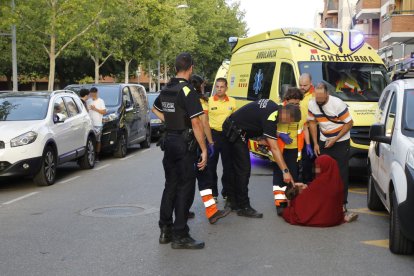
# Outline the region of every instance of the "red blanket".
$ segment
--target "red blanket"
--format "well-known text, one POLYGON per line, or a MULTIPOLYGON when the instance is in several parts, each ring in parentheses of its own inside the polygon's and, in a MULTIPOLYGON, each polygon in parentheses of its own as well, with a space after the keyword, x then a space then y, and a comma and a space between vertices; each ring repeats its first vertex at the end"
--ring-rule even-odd
POLYGON ((326 227, 338 225, 344 222, 343 203, 343 184, 336 161, 328 155, 321 155, 315 160, 316 174, 316 178, 309 184, 308 188, 304 190, 295 198, 290 203, 290 207, 285 208, 283 214, 283 218, 288 222, 295 225, 313 226, 320 227, 326 227))

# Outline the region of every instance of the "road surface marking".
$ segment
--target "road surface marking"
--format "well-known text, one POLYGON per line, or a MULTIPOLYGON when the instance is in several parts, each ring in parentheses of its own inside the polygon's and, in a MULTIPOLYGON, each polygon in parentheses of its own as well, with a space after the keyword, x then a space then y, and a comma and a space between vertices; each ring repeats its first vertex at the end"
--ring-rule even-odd
POLYGON ((28 194, 27 194, 23 196, 17 198, 4 203, 3 204, 3 205, 7 205, 18 201, 29 197, 34 195, 38 193, 39 192, 33 192, 28 194))
POLYGON ((370 215, 381 216, 386 217, 390 216, 386 213, 384 212, 377 212, 371 211, 367 208, 360 208, 356 209, 349 209, 349 211, 358 213, 362 213, 370 215))
POLYGON ((387 239, 383 240, 373 240, 365 241, 361 241, 361 243, 374 246, 385 248, 389 248, 389 240, 387 239))
POLYGON ((126 157, 119 159, 122 160, 126 160, 135 156, 137 154, 134 154, 130 155, 126 157))
POLYGON ((62 181, 57 182, 56 184, 63 184, 71 181, 80 177, 81 176, 76 176, 62 181))
POLYGON ((357 194, 366 195, 367 195, 367 188, 351 188, 350 187, 349 192, 357 194))
POLYGON ((107 164, 102 166, 101 166, 92 170, 97 171, 98 171, 107 167, 111 165, 112 164, 107 164))
POLYGON ((151 147, 150 149, 146 149, 141 151, 141 153, 144 153, 148 151, 152 150, 151 147))

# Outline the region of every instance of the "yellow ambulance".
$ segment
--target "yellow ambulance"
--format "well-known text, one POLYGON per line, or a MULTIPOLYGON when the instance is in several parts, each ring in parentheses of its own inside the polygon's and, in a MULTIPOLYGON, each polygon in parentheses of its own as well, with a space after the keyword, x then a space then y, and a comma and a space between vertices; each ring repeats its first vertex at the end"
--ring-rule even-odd
MULTIPOLYGON (((369 144, 369 127, 374 121, 374 115, 380 95, 389 82, 386 69, 381 59, 373 48, 364 41, 364 35, 357 30, 345 31, 334 29, 312 29, 282 28, 245 38, 230 38, 229 43, 233 46, 231 58, 227 76, 229 86, 228 94, 236 98, 239 106, 259 99, 268 98, 279 102, 287 88, 298 86, 299 75, 310 72, 314 85, 323 82, 327 84, 330 95, 338 97, 348 104, 354 122, 354 126, 351 131, 351 144, 350 167, 366 168, 366 161, 369 144)), ((249 145, 252 152, 272 158, 269 152, 261 150, 256 141, 250 141, 249 145)))

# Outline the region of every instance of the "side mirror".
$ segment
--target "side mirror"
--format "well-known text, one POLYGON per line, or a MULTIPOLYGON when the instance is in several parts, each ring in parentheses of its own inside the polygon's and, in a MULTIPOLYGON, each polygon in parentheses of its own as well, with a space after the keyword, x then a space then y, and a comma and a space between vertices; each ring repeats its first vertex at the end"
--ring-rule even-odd
POLYGON ((53 115, 53 120, 55 124, 57 123, 61 123, 66 122, 64 121, 68 118, 63 114, 61 113, 57 113, 53 115))
POLYGON ((377 124, 374 124, 370 127, 370 131, 369 136, 370 140, 383 143, 390 144, 391 144, 391 137, 387 136, 385 136, 385 125, 376 123, 377 124))
POLYGON ((129 108, 132 107, 131 101, 129 100, 125 100, 125 108, 129 108))

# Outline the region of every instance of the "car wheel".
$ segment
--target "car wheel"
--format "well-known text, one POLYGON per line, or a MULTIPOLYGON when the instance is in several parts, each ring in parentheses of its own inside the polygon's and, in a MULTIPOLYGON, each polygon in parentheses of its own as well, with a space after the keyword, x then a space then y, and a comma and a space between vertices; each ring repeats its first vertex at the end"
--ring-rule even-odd
POLYGON ((115 152, 114 151, 114 156, 118 158, 122 158, 126 156, 127 152, 127 141, 125 133, 124 132, 119 136, 118 141, 115 152))
POLYGON ((86 144, 85 153, 79 160, 79 166, 83 169, 90 169, 94 167, 95 163, 95 146, 94 142, 92 138, 88 138, 88 139, 86 144))
POLYGON ((378 195, 373 182, 373 178, 372 173, 369 177, 368 184, 367 201, 367 205, 370 210, 375 211, 381 211, 385 210, 384 206, 381 201, 380 197, 378 195))
POLYGON ((42 162, 41 167, 38 173, 35 175, 34 180, 35 183, 40 186, 48 186, 54 184, 56 176, 57 162, 56 154, 54 149, 50 146, 47 146, 44 151, 42 158, 42 162))
POLYGON ((149 125, 146 130, 146 137, 144 141, 140 143, 141 148, 150 148, 151 144, 151 128, 149 125))
POLYGON ((396 197, 395 192, 392 192, 391 199, 392 199, 391 204, 390 213, 390 220, 389 237, 390 241, 389 245, 390 251, 396 254, 408 255, 413 253, 413 245, 414 245, 413 241, 409 240, 405 237, 401 231, 401 227, 400 222, 398 215, 398 206, 396 197))

